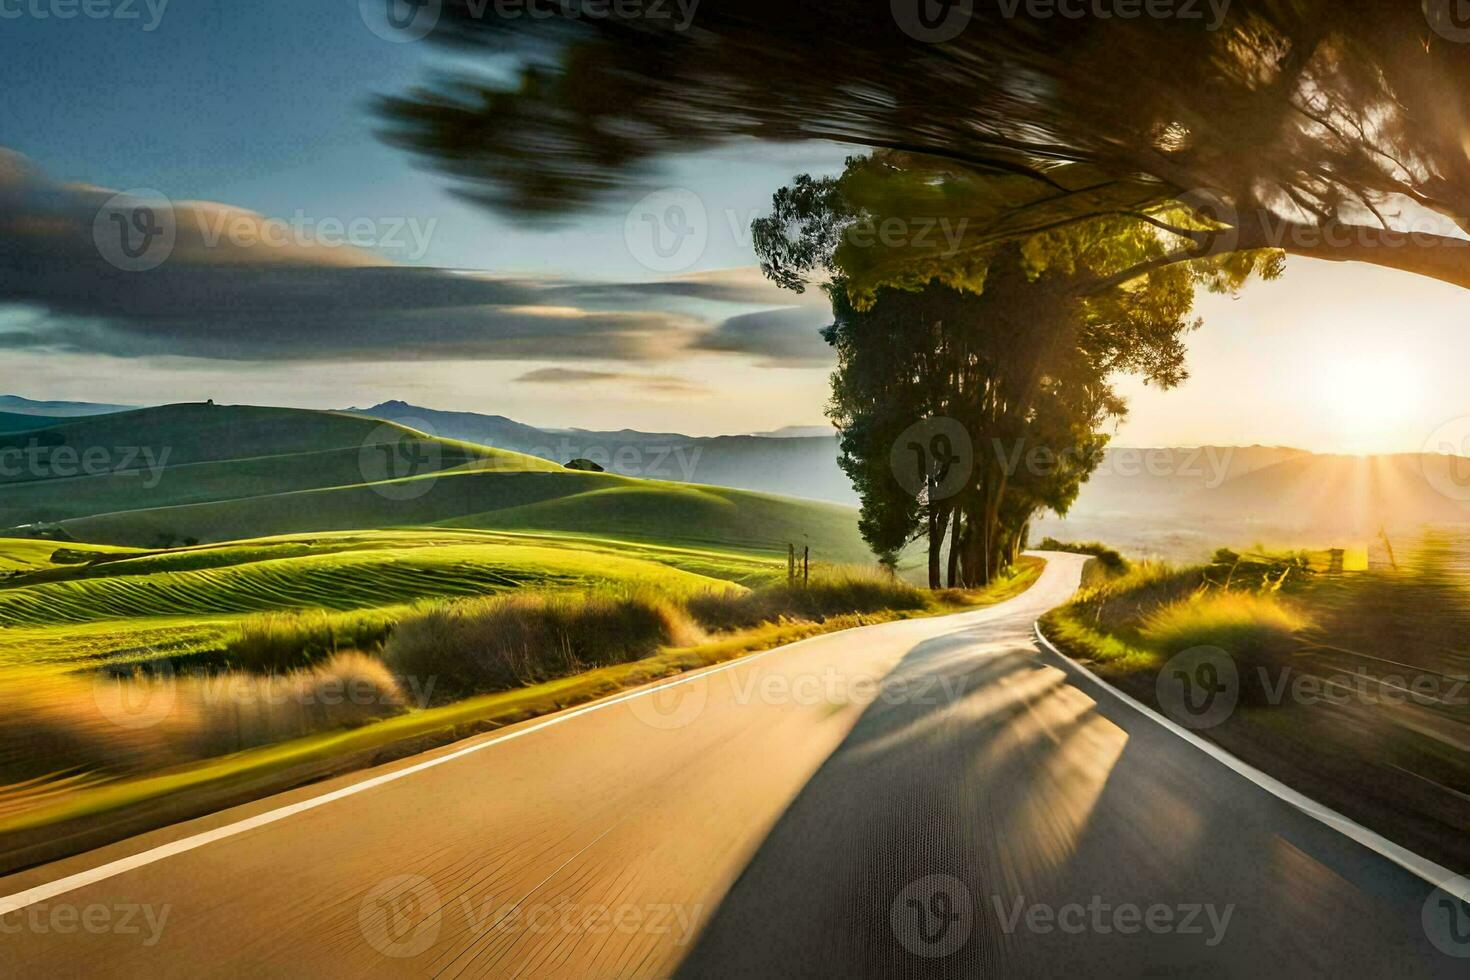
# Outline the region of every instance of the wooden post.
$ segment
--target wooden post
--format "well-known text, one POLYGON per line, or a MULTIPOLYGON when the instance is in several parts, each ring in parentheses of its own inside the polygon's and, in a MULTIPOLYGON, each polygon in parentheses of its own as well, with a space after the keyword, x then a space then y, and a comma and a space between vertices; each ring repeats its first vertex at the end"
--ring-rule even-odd
POLYGON ((808 545, 804 548, 802 568, 802 572, 803 586, 806 587, 809 579, 809 559, 810 549, 808 545))
POLYGON ((793 542, 788 545, 788 583, 794 583, 795 577, 795 548, 793 542))

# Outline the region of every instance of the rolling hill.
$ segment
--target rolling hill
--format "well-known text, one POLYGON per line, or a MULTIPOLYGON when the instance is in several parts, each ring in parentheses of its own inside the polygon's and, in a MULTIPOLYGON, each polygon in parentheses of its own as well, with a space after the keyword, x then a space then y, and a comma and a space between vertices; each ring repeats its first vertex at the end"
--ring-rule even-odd
POLYGON ((27 432, 0 433, 0 493, 0 528, 17 537, 51 534, 65 539, 149 548, 297 533, 444 525, 459 528, 561 533, 769 554, 808 544, 825 560, 862 561, 872 558, 856 531, 856 512, 842 506, 744 491, 571 470, 534 456, 426 435, 392 423, 350 414, 289 409, 188 404, 78 419, 27 432))
POLYGON ((858 501, 847 478, 837 466, 837 438, 831 433, 812 435, 810 426, 765 434, 697 437, 676 433, 629 430, 541 429, 502 416, 432 410, 398 401, 390 401, 365 409, 348 410, 430 431, 438 435, 524 453, 560 463, 579 457, 589 458, 616 474, 803 497, 851 505, 858 501))

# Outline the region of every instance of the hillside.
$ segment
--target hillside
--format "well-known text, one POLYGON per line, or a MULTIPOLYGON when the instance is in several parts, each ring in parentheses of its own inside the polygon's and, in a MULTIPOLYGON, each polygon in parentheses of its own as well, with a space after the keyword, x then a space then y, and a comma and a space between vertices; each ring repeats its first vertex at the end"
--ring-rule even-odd
POLYGON ((395 400, 354 412, 422 428, 443 437, 454 438, 518 452, 561 463, 577 457, 591 458, 609 471, 621 475, 727 487, 849 504, 858 502, 848 480, 837 465, 837 441, 833 434, 811 435, 808 428, 767 434, 697 437, 676 433, 629 430, 541 429, 502 416, 430 410, 395 400))
POLYGON ((837 505, 727 489, 569 470, 541 458, 426 435, 357 415, 272 408, 179 405, 70 421, 31 432, 0 434, 0 452, 38 452, 19 475, 0 477, 0 528, 17 537, 47 531, 65 539, 149 548, 297 533, 443 525, 461 528, 562 533, 768 554, 807 545, 824 560, 865 561, 872 557, 856 532, 856 512, 837 505), (93 472, 78 473, 78 460, 95 459, 93 472))

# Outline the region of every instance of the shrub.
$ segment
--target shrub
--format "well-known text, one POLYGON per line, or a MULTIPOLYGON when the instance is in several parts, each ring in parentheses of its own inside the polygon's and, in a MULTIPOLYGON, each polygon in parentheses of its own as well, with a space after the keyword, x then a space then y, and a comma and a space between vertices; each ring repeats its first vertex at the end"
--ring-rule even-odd
POLYGON ((1051 537, 1045 537, 1039 546, 1039 550, 1055 551, 1094 556, 1110 576, 1126 573, 1130 567, 1129 562, 1116 550, 1100 542, 1081 542, 1075 543, 1063 542, 1051 537))
POLYGON ((504 595, 437 605, 400 622, 384 650, 384 661, 401 677, 412 677, 425 684, 432 679, 436 701, 508 689, 650 656, 663 646, 691 644, 699 640, 698 631, 683 609, 665 597, 644 593, 537 593, 504 595))
POLYGON ((806 584, 784 582, 743 593, 709 593, 688 597, 685 604, 693 618, 707 628, 718 630, 740 629, 787 619, 823 620, 832 616, 893 610, 913 610, 925 608, 928 600, 923 591, 890 575, 881 569, 867 566, 819 566, 806 584))

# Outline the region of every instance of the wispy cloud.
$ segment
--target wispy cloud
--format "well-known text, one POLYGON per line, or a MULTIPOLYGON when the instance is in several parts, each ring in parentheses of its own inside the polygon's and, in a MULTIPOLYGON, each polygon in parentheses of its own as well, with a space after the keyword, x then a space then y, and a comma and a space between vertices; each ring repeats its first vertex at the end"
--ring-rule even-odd
POLYGON ((513 379, 517 383, 552 385, 573 385, 595 383, 615 383, 649 391, 676 394, 699 395, 708 394, 708 387, 673 375, 662 374, 654 375, 627 372, 549 367, 530 371, 513 379))

